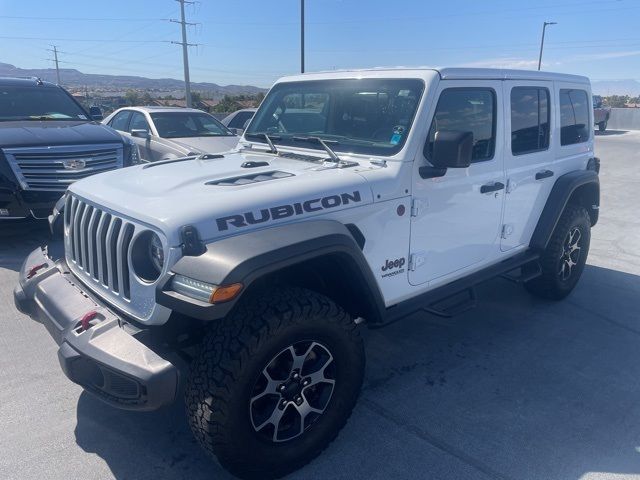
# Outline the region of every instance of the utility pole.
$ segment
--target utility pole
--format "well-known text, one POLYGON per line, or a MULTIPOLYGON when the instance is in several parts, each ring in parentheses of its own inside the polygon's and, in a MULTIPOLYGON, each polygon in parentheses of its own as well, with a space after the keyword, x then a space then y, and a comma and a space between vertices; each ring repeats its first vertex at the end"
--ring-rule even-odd
POLYGON ((56 71, 57 84, 59 85, 61 84, 60 79, 59 67, 57 46, 55 45, 50 45, 54 48, 52 49, 46 49, 49 51, 54 53, 54 59, 56 71))
POLYGON ((543 28, 541 41, 539 58, 538 67, 538 71, 542 70, 541 69, 541 64, 543 51, 545 35, 546 27, 549 25, 555 25, 558 23, 556 22, 546 22, 546 20, 543 24, 543 28))
POLYGON ((301 19, 300 30, 301 38, 300 36, 301 50, 301 73, 305 73, 305 10, 305 0, 300 0, 300 5, 301 19))
POLYGON ((181 20, 170 19, 171 22, 181 24, 182 38, 182 42, 177 42, 173 41, 170 43, 182 45, 183 55, 185 90, 186 107, 191 107, 192 103, 190 81, 189 71, 188 50, 188 46, 197 46, 197 44, 191 44, 187 42, 186 25, 195 25, 195 23, 186 22, 185 17, 185 4, 193 4, 193 1, 181 0, 175 0, 180 3, 181 13, 181 20))

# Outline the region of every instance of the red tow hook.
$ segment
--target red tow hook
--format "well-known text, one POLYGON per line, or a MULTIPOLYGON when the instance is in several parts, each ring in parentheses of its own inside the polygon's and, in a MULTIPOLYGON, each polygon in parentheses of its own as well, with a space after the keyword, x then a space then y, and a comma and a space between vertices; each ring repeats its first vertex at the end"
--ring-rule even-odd
POLYGON ((48 264, 44 263, 42 264, 36 265, 30 268, 27 274, 26 278, 29 279, 36 275, 39 270, 47 266, 47 265, 48 264))
POLYGON ((94 310, 88 312, 82 317, 80 321, 83 332, 91 328, 90 321, 94 319, 97 315, 97 312, 94 310))

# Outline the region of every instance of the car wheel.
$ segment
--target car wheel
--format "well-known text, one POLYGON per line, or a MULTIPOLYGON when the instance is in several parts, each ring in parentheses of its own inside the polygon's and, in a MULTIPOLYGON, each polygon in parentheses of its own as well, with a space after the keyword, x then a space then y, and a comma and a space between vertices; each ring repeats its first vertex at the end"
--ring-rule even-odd
POLYGON ((541 256, 540 263, 542 274, 538 277, 525 283, 525 287, 530 293, 547 299, 558 300, 565 298, 575 287, 584 269, 590 244, 590 233, 591 225, 590 218, 585 208, 577 205, 568 205, 562 215, 554 231, 547 247, 541 256))
POLYGON ((365 362, 363 345, 358 328, 349 314, 326 297, 308 290, 292 288, 257 295, 237 307, 229 317, 213 325, 205 338, 199 355, 193 363, 186 389, 186 407, 192 431, 202 447, 217 458, 224 467, 241 478, 278 478, 299 468, 315 458, 337 435, 346 422, 356 402, 362 382, 365 362))

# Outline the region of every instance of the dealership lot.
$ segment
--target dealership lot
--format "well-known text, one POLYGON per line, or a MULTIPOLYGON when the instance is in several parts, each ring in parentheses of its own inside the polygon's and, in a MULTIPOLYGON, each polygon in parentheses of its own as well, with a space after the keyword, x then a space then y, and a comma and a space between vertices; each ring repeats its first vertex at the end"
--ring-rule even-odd
MULTIPOLYGON (((596 138, 596 153, 602 160, 602 218, 593 233, 589 264, 575 292, 564 302, 552 303, 534 299, 506 280, 495 280, 480 287, 478 308, 452 320, 420 313, 387 328, 367 333, 367 377, 361 400, 345 430, 323 455, 291 478, 565 479, 640 478, 640 219, 636 213, 640 195, 640 132, 610 131, 596 138)), ((48 237, 45 223, 5 222, 0 223, 0 402, 0 479, 82 478, 99 479, 192 479, 229 478, 226 473, 200 450, 188 431, 182 404, 154 413, 132 413, 115 410, 90 397, 66 379, 58 367, 55 345, 43 327, 16 312, 11 294, 23 257, 48 237)))

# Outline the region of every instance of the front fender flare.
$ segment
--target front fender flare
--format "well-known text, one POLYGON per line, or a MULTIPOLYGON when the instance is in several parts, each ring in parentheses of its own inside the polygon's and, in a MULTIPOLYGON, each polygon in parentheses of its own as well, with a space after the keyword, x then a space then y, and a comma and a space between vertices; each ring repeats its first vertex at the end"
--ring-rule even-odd
MULTIPOLYGON (((309 260, 327 255, 339 255, 355 267, 352 270, 357 277, 354 281, 361 282, 367 297, 365 301, 370 302, 374 315, 373 322, 382 317, 385 307, 383 298, 372 272, 361 250, 349 229, 342 223, 331 220, 319 220, 302 222, 269 228, 225 238, 207 245, 204 253, 197 256, 184 256, 171 269, 173 273, 216 285, 244 284, 243 293, 256 281, 266 275, 309 260)), ((224 317, 243 295, 229 302, 213 305, 188 299, 169 290, 170 280, 158 291, 157 302, 178 312, 202 320, 212 320, 224 317)))

